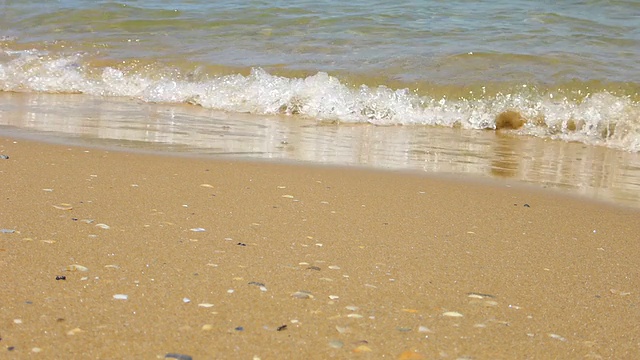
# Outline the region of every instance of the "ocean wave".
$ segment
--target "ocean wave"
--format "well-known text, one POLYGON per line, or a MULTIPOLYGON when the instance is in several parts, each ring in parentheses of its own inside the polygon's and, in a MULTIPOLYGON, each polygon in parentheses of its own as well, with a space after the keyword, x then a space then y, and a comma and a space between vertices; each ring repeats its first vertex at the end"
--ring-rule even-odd
POLYGON ((273 75, 261 68, 255 68, 247 75, 238 74, 224 75, 201 74, 196 71, 187 73, 171 68, 154 66, 140 67, 92 66, 83 54, 63 55, 37 50, 16 51, 5 49, 0 51, 0 90, 18 92, 79 93, 100 96, 122 96, 157 103, 187 103, 218 110, 266 115, 281 114, 306 117, 322 121, 341 123, 367 123, 384 126, 401 125, 415 125, 457 127, 468 129, 507 131, 513 134, 535 136, 602 146, 634 152, 640 151, 640 103, 633 97, 604 90, 580 93, 578 97, 570 97, 558 92, 541 91, 526 84, 508 92, 471 94, 467 96, 452 97, 423 94, 407 89, 395 89, 385 86, 351 85, 322 71, 308 77, 289 77, 273 75))

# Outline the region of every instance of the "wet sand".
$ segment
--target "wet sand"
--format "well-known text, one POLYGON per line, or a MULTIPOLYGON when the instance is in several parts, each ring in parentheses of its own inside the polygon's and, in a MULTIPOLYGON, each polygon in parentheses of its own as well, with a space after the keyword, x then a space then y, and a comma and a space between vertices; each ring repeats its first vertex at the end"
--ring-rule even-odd
POLYGON ((0 153, 10 157, 0 160, 0 269, 3 285, 0 289, 0 358, 122 358, 155 359, 178 353, 198 359, 323 359, 327 358, 412 359, 533 359, 632 358, 640 352, 640 245, 640 211, 505 184, 465 181, 404 173, 176 157, 88 149, 0 138, 0 153))

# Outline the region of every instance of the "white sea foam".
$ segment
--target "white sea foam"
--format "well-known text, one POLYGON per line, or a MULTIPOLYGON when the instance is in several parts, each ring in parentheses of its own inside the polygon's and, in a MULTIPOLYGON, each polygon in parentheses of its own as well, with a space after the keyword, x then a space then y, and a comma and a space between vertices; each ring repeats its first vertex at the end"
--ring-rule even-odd
POLYGON ((82 53, 68 56, 52 55, 42 51, 13 51, 0 49, 0 90, 57 93, 80 93, 101 96, 124 96, 155 103, 188 103, 218 110, 259 114, 291 114, 326 121, 383 125, 423 125, 453 127, 457 126, 468 129, 494 129, 496 116, 506 110, 518 111, 528 122, 514 133, 603 146, 635 152, 640 151, 640 104, 632 99, 605 92, 589 94, 577 100, 546 95, 524 87, 521 92, 455 99, 420 96, 407 89, 392 89, 384 86, 374 87, 352 87, 323 72, 304 78, 291 78, 275 76, 259 68, 253 69, 247 77, 239 74, 195 80, 174 71, 139 72, 122 70, 110 67, 90 68, 84 63, 82 53))

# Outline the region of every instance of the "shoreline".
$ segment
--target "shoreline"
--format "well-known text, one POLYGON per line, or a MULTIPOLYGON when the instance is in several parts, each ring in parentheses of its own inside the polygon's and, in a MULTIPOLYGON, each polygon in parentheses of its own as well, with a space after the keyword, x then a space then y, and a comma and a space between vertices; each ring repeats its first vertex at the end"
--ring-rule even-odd
POLYGON ((0 321, 6 325, 0 334, 0 350, 22 358, 33 352, 51 358, 81 356, 100 358, 161 358, 172 352, 198 358, 375 358, 408 359, 453 358, 629 358, 640 351, 640 345, 632 334, 640 332, 639 281, 631 275, 639 271, 640 211, 551 192, 466 179, 453 181, 435 175, 324 166, 165 156, 41 143, 0 137, 0 152, 11 157, 0 162, 2 204, 0 222, 0 265, 6 284, 0 292, 0 321))
POLYGON ((640 154, 613 150, 602 147, 512 134, 508 132, 483 131, 417 126, 382 127, 373 125, 325 124, 298 117, 231 114, 188 105, 139 103, 130 99, 93 97, 84 95, 0 93, 0 125, 4 135, 48 142, 63 143, 102 148, 123 148, 128 151, 184 152, 191 156, 215 156, 264 160, 326 164, 330 166, 362 166, 376 169, 434 174, 449 173, 464 177, 483 177, 551 187, 592 198, 640 207, 640 154))

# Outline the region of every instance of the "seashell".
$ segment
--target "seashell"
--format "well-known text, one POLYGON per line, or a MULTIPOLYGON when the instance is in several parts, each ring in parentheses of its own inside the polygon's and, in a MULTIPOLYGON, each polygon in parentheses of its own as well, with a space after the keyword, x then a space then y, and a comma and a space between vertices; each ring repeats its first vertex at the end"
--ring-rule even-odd
POLYGON ((87 267, 78 264, 75 264, 67 266, 65 270, 68 271, 73 272, 78 271, 85 272, 89 270, 87 267))
POLYGON ((452 317, 463 317, 463 314, 459 313, 460 312, 449 311, 442 314, 443 316, 452 317))
POLYGON ((72 205, 67 203, 60 203, 62 204, 53 205, 53 207, 57 209, 66 211, 71 210, 73 209, 72 205))
POLYGON ((311 293, 303 291, 298 291, 290 295, 292 296, 292 297, 300 299, 313 299, 314 297, 311 293))

